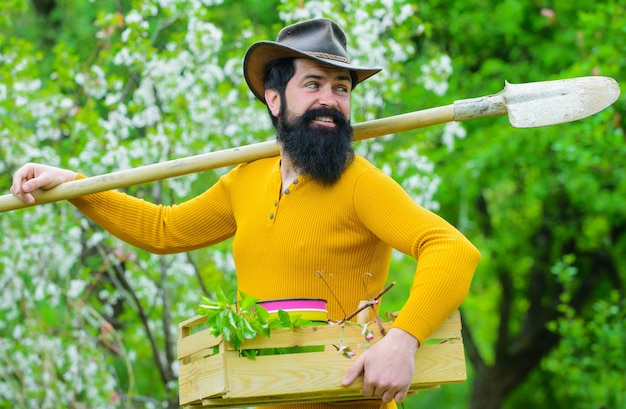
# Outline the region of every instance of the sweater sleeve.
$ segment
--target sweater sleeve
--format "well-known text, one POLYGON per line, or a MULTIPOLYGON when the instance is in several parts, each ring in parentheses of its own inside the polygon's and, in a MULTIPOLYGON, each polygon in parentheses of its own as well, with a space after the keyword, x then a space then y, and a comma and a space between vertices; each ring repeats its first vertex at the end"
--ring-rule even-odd
POLYGON ((480 255, 477 249, 454 227, 439 216, 415 203, 411 197, 394 181, 379 170, 373 169, 364 174, 355 186, 354 201, 356 210, 364 224, 379 238, 394 248, 416 259, 417 265, 408 299, 400 311, 393 325, 412 334, 422 343, 450 314, 458 308, 467 295, 473 275, 479 261, 480 255))
MULTIPOLYGON (((70 200, 80 211, 110 233, 130 244, 157 254, 167 254, 188 251, 208 246, 226 239, 234 235, 236 227, 230 203, 229 181, 233 176, 229 173, 204 193, 179 205, 166 206, 150 203, 118 191, 109 191, 88 195, 70 200)), ((78 178, 85 178, 80 174, 78 178)))

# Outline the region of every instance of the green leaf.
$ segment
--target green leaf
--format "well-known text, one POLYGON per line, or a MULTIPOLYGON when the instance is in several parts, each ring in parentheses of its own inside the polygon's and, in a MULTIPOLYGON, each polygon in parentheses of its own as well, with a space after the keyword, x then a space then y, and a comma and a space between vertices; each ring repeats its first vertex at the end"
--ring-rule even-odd
POLYGON ((263 324, 267 324, 270 320, 270 316, 266 308, 260 305, 256 304, 254 307, 255 315, 257 316, 257 320, 263 324))
POLYGON ((215 299, 206 297, 207 296, 201 296, 201 299, 202 303, 208 306, 220 307, 224 308, 223 307, 225 303, 219 301, 215 299))
POLYGON ((257 333, 251 324, 246 320, 241 320, 240 323, 241 323, 240 327, 241 327, 243 333, 243 337, 246 339, 252 339, 256 337, 257 333))
POLYGON ((258 350, 242 350, 241 353, 241 355, 247 358, 252 360, 256 360, 256 357, 258 353, 258 350))
POLYGON ((271 334, 271 326, 269 325, 265 325, 267 326, 263 326, 260 331, 257 331, 267 338, 270 338, 271 334))
POLYGON ((277 313, 281 323, 283 327, 290 327, 291 325, 291 319, 288 312, 285 311, 281 309, 279 309, 277 313))
POLYGON ((246 311, 250 311, 252 306, 254 306, 259 300, 259 298, 251 296, 249 296, 240 290, 239 293, 241 298, 240 305, 242 310, 246 311))
POLYGON ((223 290, 224 289, 218 288, 216 291, 216 296, 218 300, 222 302, 222 304, 227 305, 231 303, 233 298, 232 299, 232 294, 230 298, 226 296, 226 295, 223 290))
POLYGON ((228 325, 229 325, 234 329, 238 328, 238 323, 237 325, 238 318, 237 313, 231 310, 227 310, 229 311, 226 311, 226 316, 228 320, 228 325))
POLYGON ((293 316, 291 325, 294 329, 295 328, 306 326, 309 326, 313 324, 311 320, 301 318, 301 316, 299 315, 294 317, 293 316))
POLYGON ((230 342, 231 340, 231 330, 227 327, 223 327, 221 330, 222 335, 224 339, 230 342))

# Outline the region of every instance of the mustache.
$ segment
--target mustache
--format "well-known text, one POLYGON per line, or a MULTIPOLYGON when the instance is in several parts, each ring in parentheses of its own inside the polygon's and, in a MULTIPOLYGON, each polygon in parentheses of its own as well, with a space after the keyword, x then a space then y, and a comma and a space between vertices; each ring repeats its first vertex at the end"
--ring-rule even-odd
POLYGON ((331 118, 334 123, 338 126, 343 126, 349 124, 349 120, 338 110, 333 108, 318 108, 307 111, 299 118, 305 123, 309 123, 316 119, 320 117, 327 117, 331 118))

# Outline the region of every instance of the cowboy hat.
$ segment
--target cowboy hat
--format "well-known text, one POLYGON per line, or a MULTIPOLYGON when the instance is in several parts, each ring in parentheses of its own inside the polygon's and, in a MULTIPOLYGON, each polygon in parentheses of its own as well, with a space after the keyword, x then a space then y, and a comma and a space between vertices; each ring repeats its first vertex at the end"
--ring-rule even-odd
POLYGON ((264 80, 267 66, 271 61, 284 58, 307 58, 352 71, 356 77, 356 82, 353 86, 379 72, 382 68, 369 68, 352 65, 347 54, 346 36, 339 26, 330 19, 321 18, 300 22, 283 28, 279 33, 276 41, 260 41, 252 45, 248 50, 244 59, 244 76, 248 85, 256 97, 264 103, 264 80))

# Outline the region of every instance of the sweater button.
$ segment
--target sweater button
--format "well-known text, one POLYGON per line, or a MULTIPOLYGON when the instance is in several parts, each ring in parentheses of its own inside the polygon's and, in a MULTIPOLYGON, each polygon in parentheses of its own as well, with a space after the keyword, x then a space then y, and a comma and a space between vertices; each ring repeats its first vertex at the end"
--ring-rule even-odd
POLYGON ((275 216, 274 213, 271 213, 269 217, 271 221, 275 216))

